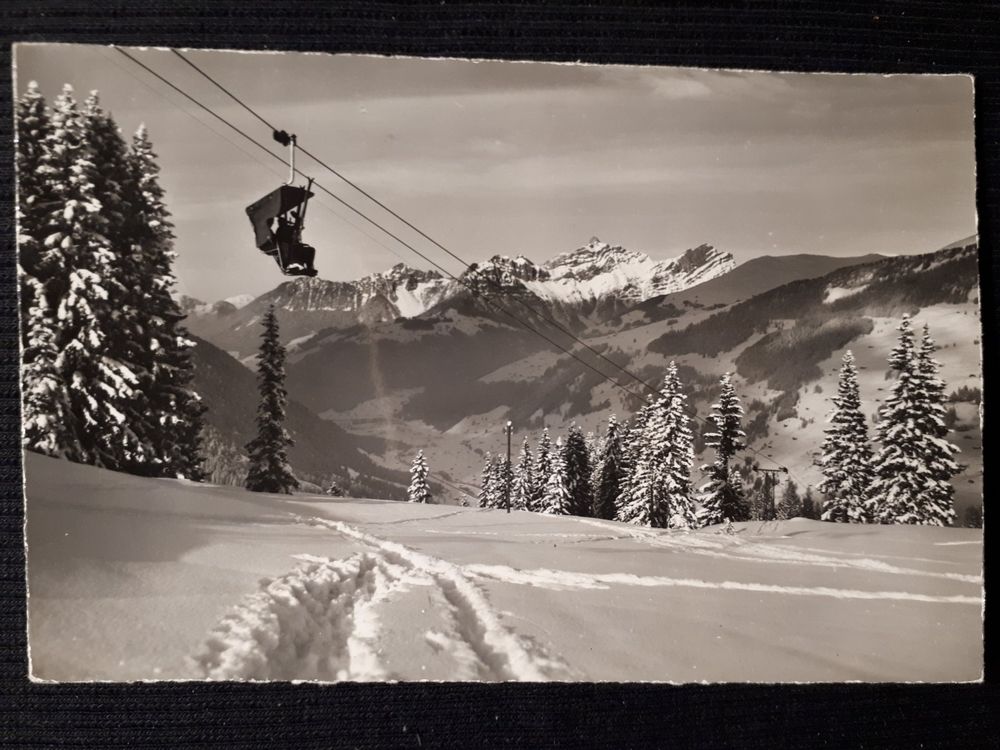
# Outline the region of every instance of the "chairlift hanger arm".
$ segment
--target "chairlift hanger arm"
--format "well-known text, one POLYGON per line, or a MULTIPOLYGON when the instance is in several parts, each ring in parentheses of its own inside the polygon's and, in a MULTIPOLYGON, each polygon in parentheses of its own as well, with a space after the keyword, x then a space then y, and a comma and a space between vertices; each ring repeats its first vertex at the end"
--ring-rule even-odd
POLYGON ((285 184, 290 185, 294 183, 296 171, 295 166, 295 156, 297 144, 297 138, 295 134, 290 134, 284 130, 274 130, 272 134, 274 140, 280 144, 289 148, 289 166, 290 170, 289 177, 285 184))

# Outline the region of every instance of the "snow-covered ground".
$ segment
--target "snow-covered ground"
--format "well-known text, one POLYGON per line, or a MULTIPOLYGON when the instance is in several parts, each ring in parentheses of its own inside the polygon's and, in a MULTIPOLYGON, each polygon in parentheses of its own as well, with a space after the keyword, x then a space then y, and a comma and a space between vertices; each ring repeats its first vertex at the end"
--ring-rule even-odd
POLYGON ((30 650, 33 678, 51 680, 219 679, 398 680, 929 681, 978 680, 982 661, 982 531, 969 529, 845 526, 802 520, 737 525, 737 534, 665 532, 588 519, 379 501, 258 495, 231 488, 140 478, 31 455, 26 456, 30 650))

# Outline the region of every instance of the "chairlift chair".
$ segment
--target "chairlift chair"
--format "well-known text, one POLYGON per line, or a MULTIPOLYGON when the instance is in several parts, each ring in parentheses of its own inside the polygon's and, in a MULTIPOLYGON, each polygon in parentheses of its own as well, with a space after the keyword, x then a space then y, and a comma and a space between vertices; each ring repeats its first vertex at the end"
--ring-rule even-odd
POLYGON ((274 258, 283 274, 290 276, 315 276, 317 272, 313 265, 315 249, 301 240, 308 200, 315 195, 311 190, 313 179, 309 177, 305 186, 294 186, 296 137, 283 131, 274 131, 274 139, 290 149, 290 176, 287 182, 247 207, 246 211, 254 230, 256 247, 274 258))

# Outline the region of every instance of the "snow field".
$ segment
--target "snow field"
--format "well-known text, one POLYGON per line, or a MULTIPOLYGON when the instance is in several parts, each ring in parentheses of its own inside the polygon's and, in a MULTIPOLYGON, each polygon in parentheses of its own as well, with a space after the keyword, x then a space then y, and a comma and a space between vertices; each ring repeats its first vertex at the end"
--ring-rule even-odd
POLYGON ((394 561, 429 575, 440 589, 453 612, 457 632, 481 662, 485 676, 500 680, 545 681, 563 668, 561 661, 550 657, 527 643, 505 627, 483 593, 466 575, 462 568, 440 559, 414 551, 400 544, 379 538, 341 522, 312 518, 305 522, 330 528, 372 547, 394 561))
POLYGON ((140 679, 433 680, 868 681, 963 681, 980 679, 982 659, 982 538, 980 530, 843 525, 803 520, 736 524, 736 533, 663 531, 592 519, 369 500, 277 496, 167 480, 149 480, 30 455, 26 459, 28 482, 29 641, 35 680, 140 679))

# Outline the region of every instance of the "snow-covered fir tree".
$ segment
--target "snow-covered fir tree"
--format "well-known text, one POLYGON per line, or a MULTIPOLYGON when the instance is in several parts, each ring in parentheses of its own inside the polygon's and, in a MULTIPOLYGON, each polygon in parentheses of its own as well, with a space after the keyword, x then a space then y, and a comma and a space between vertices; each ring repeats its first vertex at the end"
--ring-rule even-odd
POLYGON ((924 397, 921 403, 922 408, 915 416, 915 422, 923 428, 923 457, 931 478, 925 487, 923 503, 923 523, 933 525, 954 525, 956 517, 953 499, 954 494, 953 477, 962 470, 953 457, 960 452, 959 447, 946 439, 950 430, 945 421, 947 408, 946 384, 939 376, 941 365, 933 356, 937 347, 930 335, 929 326, 925 323, 916 356, 916 367, 924 397))
MULTIPOLYGON (((161 201, 149 217, 133 198, 138 192, 127 147, 110 115, 101 108, 95 91, 81 110, 67 86, 47 114, 37 86, 30 85, 18 108, 19 210, 19 252, 22 310, 25 447, 51 455, 147 475, 201 478, 200 455, 201 407, 167 410, 157 408, 155 370, 150 361, 158 357, 172 360, 163 369, 175 387, 179 382, 189 400, 198 401, 189 387, 193 372, 185 350, 163 344, 174 328, 160 316, 162 297, 155 293, 162 276, 155 264, 157 253, 172 285, 169 223, 156 221, 167 217, 161 201), (159 234, 152 258, 141 255, 137 230, 159 234), (166 436, 159 419, 171 415, 177 426, 166 436), (153 283, 154 294, 142 286, 153 283)), ((155 181, 155 160, 143 162, 153 184, 147 191, 163 197, 155 181)), ((178 321, 181 315, 166 286, 166 301, 178 321)))
POLYGON ((553 446, 547 426, 542 432, 537 444, 537 449, 535 469, 535 486, 533 494, 533 505, 532 510, 538 512, 542 510, 541 502, 549 479, 552 473, 553 461, 553 446))
MULTIPOLYGON (((50 125, 46 103, 35 81, 31 81, 16 107, 17 150, 16 155, 17 177, 17 224, 18 272, 21 279, 20 290, 22 349, 27 348, 29 331, 34 330, 28 320, 36 295, 44 284, 45 278, 40 267, 46 234, 48 206, 50 201, 50 183, 44 172, 47 156, 45 145, 49 137, 50 125)), ((50 308, 47 303, 42 303, 34 314, 39 315, 50 308)), ((42 320, 35 320, 34 326, 42 325, 42 320)))
POLYGON ((699 525, 703 526, 720 523, 726 520, 739 521, 748 520, 750 515, 748 503, 742 492, 742 486, 733 479, 734 470, 729 464, 735 455, 746 447, 745 434, 742 429, 743 408, 732 382, 731 373, 725 373, 720 380, 721 391, 718 402, 713 404, 708 419, 716 429, 705 435, 705 445, 715 450, 715 458, 712 464, 702 468, 708 472, 708 482, 700 489, 702 506, 697 515, 699 525))
POLYGON ((570 515, 591 516, 593 511, 593 493, 590 482, 592 473, 587 443, 583 431, 574 423, 569 430, 566 441, 562 448, 562 461, 566 488, 570 498, 567 510, 570 515))
POLYGON ((591 473, 588 479, 593 493, 596 486, 596 474, 603 448, 603 437, 596 434, 593 430, 585 434, 585 442, 587 449, 588 463, 590 467, 591 473))
POLYGON ((569 515, 572 499, 566 484, 566 472, 563 445, 560 437, 556 442, 551 455, 550 469, 539 505, 539 512, 552 515, 569 515))
POLYGON ((127 183, 132 191, 128 197, 128 237, 142 269, 138 287, 142 295, 139 314, 135 316, 137 339, 148 354, 148 387, 152 432, 151 436, 160 475, 201 479, 201 438, 205 408, 193 386, 194 371, 191 354, 194 345, 182 324, 184 316, 172 294, 175 283, 172 267, 175 256, 170 215, 163 201, 164 193, 159 183, 159 167, 144 124, 134 135, 129 154, 127 183))
POLYGON ((853 353, 849 350, 843 355, 837 394, 832 399, 834 406, 821 448, 821 461, 824 478, 818 488, 825 496, 822 520, 837 522, 865 523, 873 520, 869 494, 872 482, 872 452, 868 434, 867 419, 862 409, 855 363, 853 353))
POLYGON ((77 438, 78 430, 77 419, 71 408, 68 391, 59 368, 60 355, 56 342, 55 330, 57 322, 48 305, 41 283, 29 276, 23 275, 21 287, 34 290, 22 328, 29 334, 22 353, 22 419, 25 446, 31 450, 50 456, 62 456, 82 461, 86 453, 77 438))
POLYGON ((671 361, 660 395, 646 412, 637 450, 627 497, 623 503, 619 513, 619 519, 634 524, 662 528, 692 526, 696 520, 691 495, 690 471, 693 461, 693 438, 685 408, 686 397, 683 392, 676 364, 671 361))
POLYGON ((905 315, 899 327, 901 338, 889 357, 889 366, 899 374, 890 394, 880 410, 876 436, 880 447, 873 461, 874 475, 871 494, 875 518, 882 523, 949 525, 954 522, 952 478, 960 469, 952 457, 959 449, 946 440, 948 429, 944 422, 944 384, 937 376, 939 365, 933 358, 934 344, 926 328, 919 348, 915 345, 911 321, 905 315))
MULTIPOLYGON (((108 236, 109 224, 95 190, 100 175, 87 139, 88 120, 78 106, 68 85, 53 104, 49 131, 42 146, 46 153, 39 171, 48 183, 48 209, 44 218, 45 236, 38 264, 39 291, 45 295, 52 317, 29 310, 28 321, 54 321, 55 371, 61 381, 73 419, 59 423, 53 415, 35 414, 27 409, 41 402, 29 394, 36 384, 25 381, 25 419, 36 424, 45 423, 57 430, 74 430, 73 436, 57 436, 43 443, 27 441, 26 448, 42 451, 48 445, 61 445, 60 456, 113 469, 128 469, 152 460, 152 450, 141 429, 129 421, 130 404, 143 401, 137 367, 121 360, 115 341, 120 336, 117 325, 120 284, 115 275, 114 256, 108 236)), ((26 363, 34 355, 30 343, 24 354, 26 363)), ((38 331, 28 329, 28 339, 34 338, 38 331)))
POLYGON ((427 481, 428 473, 428 466, 423 451, 419 450, 413 461, 410 471, 411 479, 408 489, 408 496, 409 502, 420 503, 432 503, 432 495, 427 481))
POLYGON ((786 483, 780 499, 777 505, 777 517, 780 521, 798 517, 802 514, 802 501, 798 493, 795 483, 789 479, 786 483))
POLYGON ((496 457, 494 464, 492 484, 495 495, 495 503, 493 507, 506 509, 509 495, 512 503, 513 501, 513 468, 506 455, 496 457))
POLYGON ((522 510, 534 510, 536 481, 534 460, 527 436, 525 436, 514 472, 514 479, 511 503, 512 508, 522 510))
POLYGON ((622 427, 618 422, 616 417, 613 413, 609 418, 607 430, 604 437, 595 475, 595 487, 594 516, 602 519, 613 520, 617 517, 619 500, 622 489, 624 470, 622 455, 622 427))
POLYGON ((228 438, 219 433, 215 428, 207 427, 204 434, 205 453, 206 457, 204 465, 206 480, 214 484, 243 487, 247 473, 248 459, 241 446, 235 444, 228 438))
POLYGON ((294 444, 284 427, 286 396, 284 385, 285 347, 280 343, 278 321, 272 304, 265 313, 262 323, 263 332, 258 361, 258 382, 260 397, 256 420, 257 436, 246 445, 250 463, 245 486, 251 491, 290 494, 298 485, 287 459, 287 449, 294 444))
POLYGON ((622 425, 620 432, 620 443, 621 473, 619 481, 619 489, 615 520, 624 521, 623 515, 625 506, 631 496, 631 491, 639 454, 639 448, 642 443, 642 435, 650 406, 647 405, 634 414, 631 420, 622 425))
POLYGON ((487 452, 485 456, 483 467, 481 473, 479 500, 479 507, 487 508, 496 507, 496 493, 494 485, 495 469, 495 461, 491 452, 487 452))

